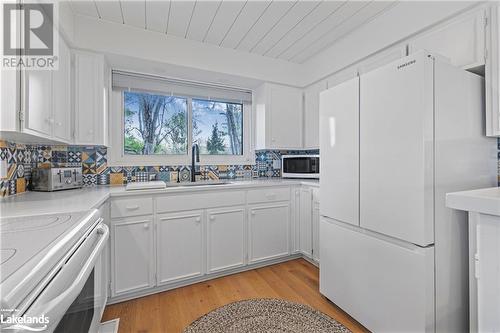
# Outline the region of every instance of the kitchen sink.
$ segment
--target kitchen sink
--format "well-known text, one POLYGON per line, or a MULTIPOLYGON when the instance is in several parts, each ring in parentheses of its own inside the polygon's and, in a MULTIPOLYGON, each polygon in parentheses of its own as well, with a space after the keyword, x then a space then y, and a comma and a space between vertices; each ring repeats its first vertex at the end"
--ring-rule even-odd
POLYGON ((183 187, 202 186, 207 186, 222 185, 226 185, 231 184, 231 182, 225 181, 200 181, 196 182, 191 182, 171 183, 167 183, 167 188, 172 187, 183 187))

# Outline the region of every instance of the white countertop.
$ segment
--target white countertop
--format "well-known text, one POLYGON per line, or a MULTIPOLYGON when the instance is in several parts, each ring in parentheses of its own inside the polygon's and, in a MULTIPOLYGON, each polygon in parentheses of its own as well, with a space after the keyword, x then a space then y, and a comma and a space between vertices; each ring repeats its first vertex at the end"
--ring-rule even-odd
POLYGON ((493 187, 491 188, 479 189, 475 190, 456 192, 446 194, 446 206, 453 209, 476 212, 487 214, 500 216, 500 187, 493 187))
POLYGON ((0 199, 0 217, 9 217, 74 212, 88 210, 99 207, 103 203, 110 197, 114 197, 136 195, 148 195, 174 193, 183 192, 210 191, 235 188, 244 188, 285 185, 303 185, 319 187, 319 180, 289 179, 264 179, 266 178, 243 181, 230 181, 230 184, 222 185, 218 185, 175 187, 169 187, 161 189, 126 191, 124 186, 100 186, 71 190, 52 192, 29 192, 0 199))

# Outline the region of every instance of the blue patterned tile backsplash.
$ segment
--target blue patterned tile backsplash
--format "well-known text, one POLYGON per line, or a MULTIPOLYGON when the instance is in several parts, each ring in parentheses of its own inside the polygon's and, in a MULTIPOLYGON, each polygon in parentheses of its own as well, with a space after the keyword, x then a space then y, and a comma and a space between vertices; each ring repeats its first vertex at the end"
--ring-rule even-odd
MULTIPOLYGON (((6 179, 0 179, 0 196, 12 195, 28 191, 31 177, 31 171, 32 167, 82 166, 84 186, 111 185, 121 185, 130 182, 142 182, 154 179, 170 182, 176 182, 179 176, 181 182, 190 181, 191 167, 186 165, 137 166, 131 167, 107 166, 107 151, 105 147, 59 146, 29 145, 17 144, 0 140, 0 160, 6 160, 8 173, 6 179)), ((208 165, 196 167, 201 174, 196 178, 206 180, 229 179, 248 179, 262 177, 281 177, 281 155, 286 154, 318 154, 320 150, 256 150, 256 163, 251 165, 208 165)))

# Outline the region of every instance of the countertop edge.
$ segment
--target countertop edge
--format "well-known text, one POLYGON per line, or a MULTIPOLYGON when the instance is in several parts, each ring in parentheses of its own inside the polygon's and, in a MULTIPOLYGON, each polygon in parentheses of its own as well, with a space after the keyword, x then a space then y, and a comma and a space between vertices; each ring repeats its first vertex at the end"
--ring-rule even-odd
POLYGON ((449 208, 465 211, 481 213, 483 214, 496 215, 500 216, 500 188, 496 187, 467 191, 447 193, 446 196, 446 206, 449 208))
POLYGON ((202 192, 222 190, 245 189, 279 186, 302 186, 319 187, 319 182, 315 181, 284 179, 282 180, 256 180, 245 182, 216 186, 203 186, 161 189, 144 190, 126 191, 124 186, 117 187, 109 186, 99 186, 74 190, 51 192, 31 192, 0 199, 0 218, 64 213, 88 210, 98 208, 110 198, 114 198, 148 195, 167 195, 177 193, 202 192))

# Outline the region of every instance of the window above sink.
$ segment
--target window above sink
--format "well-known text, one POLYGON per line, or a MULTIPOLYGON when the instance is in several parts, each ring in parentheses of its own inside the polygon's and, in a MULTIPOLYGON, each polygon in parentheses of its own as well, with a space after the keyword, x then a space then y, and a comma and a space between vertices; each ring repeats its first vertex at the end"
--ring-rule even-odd
POLYGON ((200 164, 254 164, 252 137, 252 92, 234 88, 169 79, 114 71, 110 121, 111 148, 109 150, 109 164, 118 166, 145 165, 189 164, 191 159, 191 146, 196 143, 200 148, 200 164))

